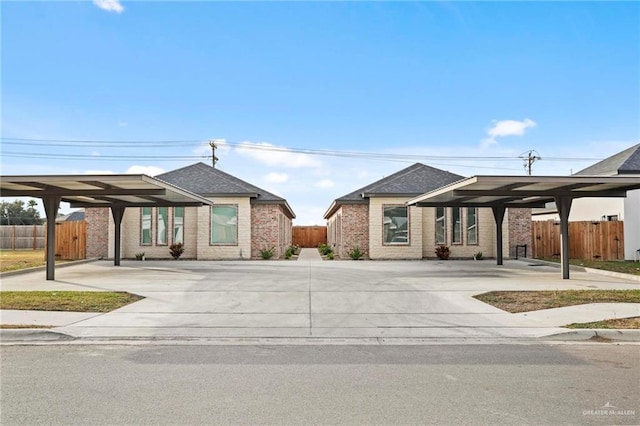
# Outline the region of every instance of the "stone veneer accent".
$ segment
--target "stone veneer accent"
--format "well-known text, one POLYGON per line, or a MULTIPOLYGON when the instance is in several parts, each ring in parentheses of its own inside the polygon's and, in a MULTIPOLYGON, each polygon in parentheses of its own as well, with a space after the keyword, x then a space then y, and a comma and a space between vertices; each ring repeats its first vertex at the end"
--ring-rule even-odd
POLYGON ((275 248, 274 258, 278 258, 282 256, 286 250, 291 244, 291 238, 292 234, 291 229, 292 223, 291 219, 286 216, 281 206, 277 204, 251 204, 251 258, 261 258, 261 249, 275 248))
POLYGON ((85 208, 85 220, 87 224, 86 257, 89 258, 104 258, 108 257, 109 239, 109 221, 111 216, 109 208, 85 208))
MULTIPOLYGON (((505 257, 515 257, 516 251, 516 245, 527 245, 527 254, 531 256, 532 244, 532 212, 530 208, 508 208, 508 217, 504 217, 506 222, 508 219, 508 236, 509 246, 508 251, 504 253, 505 257)), ((522 250, 519 255, 523 255, 522 250)))

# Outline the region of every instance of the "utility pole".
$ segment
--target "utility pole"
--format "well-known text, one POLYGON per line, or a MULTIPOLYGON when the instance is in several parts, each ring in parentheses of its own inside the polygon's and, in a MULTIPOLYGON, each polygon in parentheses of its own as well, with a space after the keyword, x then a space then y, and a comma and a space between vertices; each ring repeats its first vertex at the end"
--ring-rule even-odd
POLYGON ((534 150, 531 150, 527 153, 524 153, 519 156, 524 162, 524 167, 530 177, 531 173, 532 175, 532 166, 535 161, 538 160, 542 159, 538 152, 534 150), (524 155, 526 154, 526 158, 524 155))
POLYGON ((215 168, 215 166, 218 160, 219 160, 217 156, 216 158, 215 151, 217 147, 215 140, 214 141, 213 139, 209 141, 209 144, 212 150, 212 167, 215 168))

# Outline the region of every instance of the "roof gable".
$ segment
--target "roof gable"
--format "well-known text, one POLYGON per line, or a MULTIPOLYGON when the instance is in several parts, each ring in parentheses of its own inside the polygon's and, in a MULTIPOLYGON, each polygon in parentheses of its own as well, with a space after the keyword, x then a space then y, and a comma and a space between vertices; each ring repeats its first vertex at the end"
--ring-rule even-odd
POLYGON ((355 201, 370 197, 381 196, 411 196, 423 194, 460 180, 465 177, 452 173, 419 163, 416 163, 411 166, 401 170, 389 176, 383 178, 364 187, 336 199, 336 201, 355 201))
POLYGON ((284 198, 278 196, 222 171, 201 162, 156 176, 156 178, 204 197, 211 197, 216 196, 220 197, 241 196, 245 196, 251 198, 251 203, 272 203, 282 205, 285 211, 290 218, 295 218, 295 214, 284 198))
POLYGON ((262 201, 284 201, 284 199, 222 171, 200 162, 192 165, 156 176, 157 178, 202 196, 248 196, 252 198, 256 198, 262 201))
POLYGON ((464 179, 464 177, 453 173, 419 163, 415 164, 357 190, 336 199, 329 208, 324 216, 327 220, 335 212, 340 205, 349 204, 366 203, 369 197, 405 197, 409 198, 418 196, 458 181, 464 179))
POLYGON ((610 175, 633 174, 640 174, 640 143, 603 160, 576 173, 576 175, 610 175))

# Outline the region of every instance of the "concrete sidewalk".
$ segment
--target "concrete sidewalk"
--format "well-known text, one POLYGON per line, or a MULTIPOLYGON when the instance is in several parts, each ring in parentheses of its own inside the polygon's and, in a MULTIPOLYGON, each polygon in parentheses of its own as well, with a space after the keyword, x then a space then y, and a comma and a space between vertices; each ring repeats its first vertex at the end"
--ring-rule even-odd
MULTIPOLYGON (((126 291, 144 296, 144 300, 106 314, 36 313, 28 311, 0 311, 2 324, 41 324, 57 326, 54 331, 89 340, 114 339, 165 339, 178 340, 201 339, 290 339, 303 341, 328 340, 333 342, 361 340, 369 342, 435 339, 526 339, 550 336, 568 331, 559 327, 571 323, 640 315, 640 304, 606 304, 586 305, 520 314, 510 314, 476 300, 472 295, 494 290, 619 289, 639 289, 639 282, 583 272, 572 272, 572 280, 561 280, 556 267, 524 261, 508 261, 500 267, 488 261, 321 261, 316 249, 304 250, 297 261, 123 261, 119 268, 107 260, 69 267, 57 272, 57 281, 46 281, 43 272, 2 278, 1 290, 53 290, 126 291)), ((2 330, 3 338, 15 332, 2 330)))

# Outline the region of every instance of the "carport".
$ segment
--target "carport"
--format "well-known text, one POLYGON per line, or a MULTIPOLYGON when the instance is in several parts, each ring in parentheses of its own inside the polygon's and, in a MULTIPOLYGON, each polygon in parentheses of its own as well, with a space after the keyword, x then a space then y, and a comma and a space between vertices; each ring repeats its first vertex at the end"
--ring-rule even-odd
POLYGON ((72 208, 110 207, 115 224, 114 265, 120 266, 121 223, 126 207, 167 207, 212 205, 211 201, 185 190, 157 179, 144 175, 33 175, 31 176, 0 176, 0 197, 31 197, 43 199, 46 218, 47 239, 46 244, 46 280, 55 280, 55 221, 61 200, 70 203, 72 208))
POLYGON ((503 243, 502 228, 504 214, 507 208, 522 208, 545 207, 546 203, 555 202, 560 216, 561 236, 561 263, 563 279, 569 279, 569 238, 568 225, 571 206, 574 199, 586 197, 626 197, 627 191, 640 189, 640 177, 602 176, 570 176, 566 177, 550 176, 474 176, 422 195, 407 202, 407 205, 414 205, 420 207, 487 207, 492 209, 496 225, 496 256, 498 265, 503 265, 502 241, 503 243))

